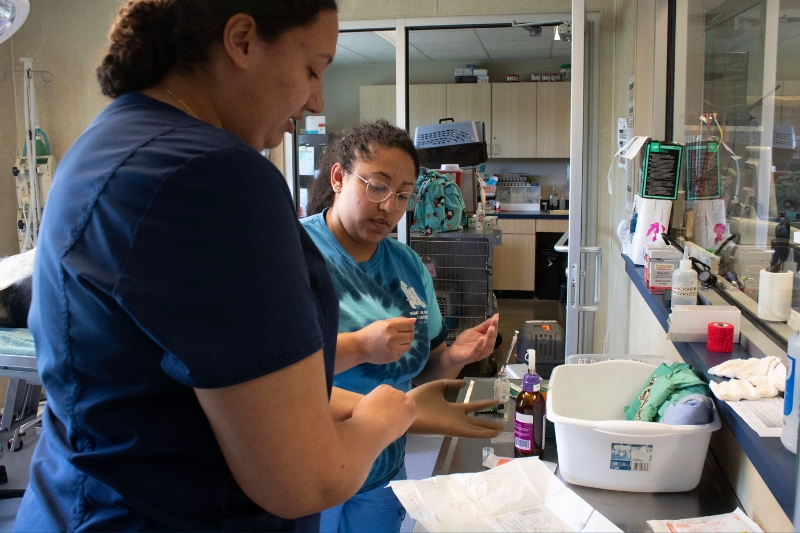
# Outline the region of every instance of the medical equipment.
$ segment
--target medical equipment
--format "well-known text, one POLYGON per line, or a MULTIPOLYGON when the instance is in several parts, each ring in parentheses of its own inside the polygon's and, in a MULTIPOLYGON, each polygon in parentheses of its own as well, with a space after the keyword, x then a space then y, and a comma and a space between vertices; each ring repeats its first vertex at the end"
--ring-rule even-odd
POLYGON ((40 127, 33 80, 33 58, 21 58, 20 61, 24 64, 23 73, 23 96, 25 123, 25 145, 22 157, 17 159, 13 172, 16 179, 17 191, 17 225, 19 233, 20 251, 24 252, 35 247, 38 239, 38 232, 44 205, 55 172, 56 162, 49 149, 49 140, 40 127), (41 154, 43 146, 45 154, 41 154))
POLYGON ((22 446, 21 436, 29 428, 41 422, 41 417, 38 413, 42 392, 42 385, 38 374, 33 339, 28 329, 0 329, 0 376, 9 380, 2 417, 0 419, 0 438, 12 434, 8 444, 9 451, 18 451, 22 446))
POLYGON ((29 0, 0 0, 0 44, 13 35, 26 20, 30 10, 29 0))

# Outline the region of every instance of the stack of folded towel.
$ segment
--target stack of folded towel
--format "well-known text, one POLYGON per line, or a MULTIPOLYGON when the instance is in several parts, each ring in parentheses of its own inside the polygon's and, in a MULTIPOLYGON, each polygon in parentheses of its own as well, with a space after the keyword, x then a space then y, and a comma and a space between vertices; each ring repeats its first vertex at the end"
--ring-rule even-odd
POLYGON ((787 369, 778 357, 768 356, 763 358, 737 359, 730 360, 709 369, 709 373, 716 376, 732 378, 728 381, 717 383, 711 381, 710 386, 715 395, 721 400, 737 401, 742 399, 751 400, 774 397, 785 390, 785 386, 787 369))

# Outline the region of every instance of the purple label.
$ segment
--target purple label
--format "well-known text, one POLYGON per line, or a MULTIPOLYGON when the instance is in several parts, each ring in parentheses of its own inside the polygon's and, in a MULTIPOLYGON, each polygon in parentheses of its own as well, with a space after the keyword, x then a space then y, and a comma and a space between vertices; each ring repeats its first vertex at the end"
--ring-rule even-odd
POLYGON ((514 443, 515 448, 525 451, 532 451, 533 429, 533 416, 520 413, 515 413, 515 420, 514 443))

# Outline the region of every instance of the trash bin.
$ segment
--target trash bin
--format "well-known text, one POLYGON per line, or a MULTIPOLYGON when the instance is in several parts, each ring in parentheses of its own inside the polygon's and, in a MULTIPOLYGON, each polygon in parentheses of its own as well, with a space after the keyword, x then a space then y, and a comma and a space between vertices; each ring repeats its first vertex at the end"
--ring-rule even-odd
POLYGON ((559 296, 560 285, 566 281, 565 268, 565 254, 555 251, 554 246, 561 234, 542 233, 537 235, 537 249, 535 279, 535 294, 538 299, 545 300, 558 300, 559 296))

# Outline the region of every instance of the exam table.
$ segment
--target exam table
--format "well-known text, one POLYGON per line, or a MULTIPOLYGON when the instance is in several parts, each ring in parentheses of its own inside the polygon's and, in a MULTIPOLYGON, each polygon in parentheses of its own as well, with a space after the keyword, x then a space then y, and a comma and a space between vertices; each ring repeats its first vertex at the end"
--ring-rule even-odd
MULTIPOLYGON (((639 493, 604 490, 568 484, 556 471, 557 478, 622 530, 628 532, 651 531, 645 521, 655 519, 674 519, 725 514, 741 506, 733 490, 722 473, 713 456, 708 453, 699 485, 693 491, 678 493, 639 493)), ((498 438, 490 440, 449 437, 444 438, 433 472, 432 476, 482 471, 482 449, 486 446, 493 446, 495 455, 505 457, 513 457, 514 405, 512 398, 499 413, 476 415, 483 418, 502 422, 504 427, 498 438)), ((471 381, 475 382, 470 397, 471 401, 492 398, 494 378, 465 378, 468 383, 459 393, 457 402, 464 402, 471 381)), ((556 440, 547 438, 543 460, 558 463, 556 440)), ((414 532, 426 531, 418 523, 414 532)), ((519 385, 521 380, 511 380, 519 385)))

